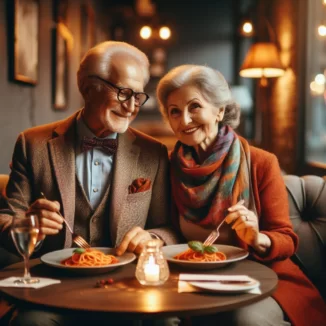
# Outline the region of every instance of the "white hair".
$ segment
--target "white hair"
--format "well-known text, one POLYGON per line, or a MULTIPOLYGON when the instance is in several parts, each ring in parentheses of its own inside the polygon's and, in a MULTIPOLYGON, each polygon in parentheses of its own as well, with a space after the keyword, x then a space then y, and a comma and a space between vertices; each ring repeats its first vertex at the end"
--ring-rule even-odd
POLYGON ((236 128, 239 124, 240 120, 240 109, 233 99, 229 86, 223 75, 218 71, 207 66, 197 65, 192 65, 188 64, 179 66, 169 71, 159 82, 157 88, 157 96, 160 110, 164 118, 168 118, 168 114, 166 104, 168 96, 174 91, 186 85, 194 85, 199 89, 206 100, 216 106, 216 108, 225 107, 224 117, 221 125, 229 124, 232 128, 236 128))
POLYGON ((149 61, 145 53, 144 53, 134 46, 124 42, 111 41, 107 41, 98 44, 89 50, 87 52, 81 61, 79 69, 77 73, 77 82, 80 93, 84 96, 88 82, 87 81, 87 77, 91 75, 96 75, 106 79, 110 78, 111 68, 111 60, 114 55, 127 55, 134 59, 139 65, 143 72, 144 82, 144 86, 149 82, 149 61))

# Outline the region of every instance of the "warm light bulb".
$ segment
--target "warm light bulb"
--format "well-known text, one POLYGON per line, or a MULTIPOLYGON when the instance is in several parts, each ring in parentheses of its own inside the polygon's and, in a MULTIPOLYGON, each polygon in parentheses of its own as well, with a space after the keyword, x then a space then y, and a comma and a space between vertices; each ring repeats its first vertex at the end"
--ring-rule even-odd
POLYGON ((151 37, 152 31, 151 27, 149 26, 143 26, 140 31, 140 36, 144 39, 149 39, 151 37))
POLYGON ((323 84, 319 84, 315 81, 312 81, 310 84, 310 89, 312 94, 315 95, 322 95, 324 93, 325 89, 325 85, 323 84))
POLYGON ((324 74, 317 74, 315 77, 315 81, 318 85, 322 85, 325 84, 325 78, 324 74))
POLYGON ((161 38, 162 39, 166 40, 170 38, 171 34, 171 31, 169 27, 165 26, 164 26, 160 28, 159 33, 159 34, 161 38))
POLYGON ((248 34, 252 33, 253 29, 253 26, 251 22, 245 22, 242 27, 243 32, 246 34, 248 34))
POLYGON ((326 26, 323 24, 322 24, 318 26, 318 34, 323 37, 326 36, 326 26))
POLYGON ((326 0, 323 0, 323 4, 326 5, 326 0))

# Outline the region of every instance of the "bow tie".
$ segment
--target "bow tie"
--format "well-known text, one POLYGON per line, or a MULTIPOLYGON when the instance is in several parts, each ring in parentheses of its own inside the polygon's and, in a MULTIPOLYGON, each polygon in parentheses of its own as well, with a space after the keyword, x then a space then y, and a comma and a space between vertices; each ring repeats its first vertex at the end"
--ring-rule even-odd
POLYGON ((95 138, 83 137, 81 145, 81 149, 83 152, 91 149, 95 147, 100 147, 110 155, 114 155, 117 149, 117 139, 99 139, 95 138))

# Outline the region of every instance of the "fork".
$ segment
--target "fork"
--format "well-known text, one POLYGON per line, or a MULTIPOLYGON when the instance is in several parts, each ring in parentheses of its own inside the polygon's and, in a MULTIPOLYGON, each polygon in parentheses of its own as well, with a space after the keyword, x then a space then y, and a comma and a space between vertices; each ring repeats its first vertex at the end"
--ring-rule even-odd
MULTIPOLYGON (((70 232, 72 236, 72 241, 80 247, 86 249, 90 248, 91 247, 85 239, 79 235, 73 232, 72 228, 71 227, 66 220, 58 210, 57 212, 62 218, 67 227, 70 232)), ((43 199, 47 199, 43 192, 40 193, 43 199)))
POLYGON ((226 217, 225 217, 217 227, 210 233, 206 239, 203 244, 205 246, 209 246, 213 244, 219 236, 220 235, 219 230, 219 229, 225 221, 226 217))
MULTIPOLYGON (((210 233, 206 239, 203 244, 205 246, 209 246, 213 244, 216 241, 220 234, 219 231, 220 228, 225 221, 227 216, 226 216, 214 230, 210 233)), ((241 204, 243 201, 244 200, 240 200, 236 205, 241 204)))

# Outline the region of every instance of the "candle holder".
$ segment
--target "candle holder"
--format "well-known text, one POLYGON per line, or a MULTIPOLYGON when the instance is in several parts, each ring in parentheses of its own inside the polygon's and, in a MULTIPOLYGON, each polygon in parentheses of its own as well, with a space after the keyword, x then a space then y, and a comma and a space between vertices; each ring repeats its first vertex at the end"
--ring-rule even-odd
POLYGON ((147 242, 142 252, 139 257, 136 269, 136 273, 135 275, 139 282, 143 285, 151 286, 156 285, 160 285, 166 282, 169 277, 169 268, 167 262, 164 257, 161 249, 162 245, 162 241, 157 239, 152 239, 147 242))

